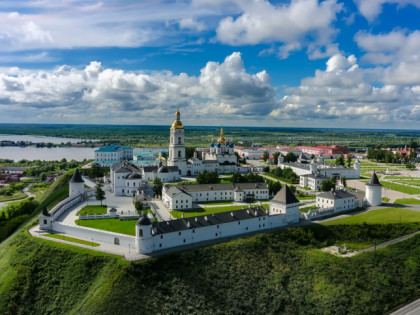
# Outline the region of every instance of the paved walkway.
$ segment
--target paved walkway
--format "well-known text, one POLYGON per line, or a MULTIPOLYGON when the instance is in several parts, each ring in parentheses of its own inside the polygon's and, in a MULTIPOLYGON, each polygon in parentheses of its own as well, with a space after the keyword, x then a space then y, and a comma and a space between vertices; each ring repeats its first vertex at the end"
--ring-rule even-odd
POLYGON ((342 258, 348 257, 352 257, 362 253, 371 251, 387 247, 389 245, 395 244, 408 239, 420 233, 420 231, 418 231, 413 233, 399 237, 395 239, 379 244, 378 245, 367 248, 352 252, 349 252, 345 254, 337 255, 339 257, 344 257, 342 258))
POLYGON ((165 221, 172 220, 173 218, 170 213, 170 212, 165 206, 162 200, 154 199, 153 200, 151 203, 151 207, 152 209, 155 213, 159 221, 165 221))
POLYGON ((420 314, 420 299, 417 299, 411 303, 397 310, 390 314, 391 315, 416 315, 420 314))

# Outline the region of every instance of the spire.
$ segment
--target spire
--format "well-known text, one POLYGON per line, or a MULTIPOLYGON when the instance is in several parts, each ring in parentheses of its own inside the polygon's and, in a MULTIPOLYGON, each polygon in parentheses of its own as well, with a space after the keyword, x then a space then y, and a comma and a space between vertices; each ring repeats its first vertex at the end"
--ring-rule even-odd
POLYGON ((222 127, 221 129, 220 136, 218 140, 218 141, 221 145, 225 145, 226 143, 226 141, 224 137, 224 132, 222 127))
POLYGON ((375 171, 374 171, 370 180, 368 184, 365 185, 376 186, 382 186, 379 181, 375 171))
POLYGON ((180 120, 180 114, 179 107, 177 107, 177 110, 175 114, 175 120, 172 125, 171 128, 172 129, 184 129, 184 128, 180 120))
POLYGON ((77 168, 73 175, 70 181, 72 183, 82 183, 85 181, 82 178, 78 169, 77 168))

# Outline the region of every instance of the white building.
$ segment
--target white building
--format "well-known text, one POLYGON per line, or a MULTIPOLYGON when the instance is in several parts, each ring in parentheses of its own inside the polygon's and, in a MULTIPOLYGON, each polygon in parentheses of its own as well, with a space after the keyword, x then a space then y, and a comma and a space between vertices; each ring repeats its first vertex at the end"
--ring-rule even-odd
POLYGON ((347 191, 343 190, 332 190, 332 191, 321 193, 316 196, 316 206, 321 209, 333 210, 334 213, 342 212, 343 211, 348 211, 357 208, 359 204, 354 195, 347 191))
POLYGON ((175 186, 165 185, 161 197, 170 210, 184 209, 188 209, 192 208, 192 203, 208 202, 215 201, 234 201, 239 202, 247 200, 265 200, 269 199, 269 194, 268 185, 265 183, 237 183, 233 184, 207 184, 179 185, 175 186))
POLYGON ((382 186, 380 183, 376 174, 376 172, 374 172, 370 180, 366 185, 366 197, 368 205, 372 206, 376 206, 381 204, 383 202, 381 201, 382 195, 382 186))
POLYGON ((237 172, 244 173, 248 172, 248 168, 244 168, 238 164, 237 157, 234 152, 234 146, 233 142, 228 143, 224 137, 223 127, 222 129, 217 144, 212 141, 209 152, 202 152, 201 157, 196 154, 193 158, 187 161, 185 151, 185 143, 184 128, 182 123, 180 120, 180 113, 177 109, 175 116, 176 118, 170 129, 170 142, 168 156, 168 166, 177 166, 181 176, 192 176, 204 171, 216 171, 220 174, 234 173, 237 172))
POLYGON ((141 171, 138 167, 127 161, 122 161, 111 166, 110 171, 111 191, 117 196, 132 196, 136 195, 138 189, 144 186, 144 183, 141 175, 141 171))
POLYGON ((299 186, 303 187, 307 187, 311 189, 312 190, 316 190, 320 189, 323 182, 328 179, 328 177, 320 174, 320 172, 316 172, 316 173, 301 175, 300 178, 299 186))
POLYGON ((178 167, 176 166, 164 166, 160 161, 158 166, 145 166, 141 168, 142 175, 145 181, 148 182, 153 181, 156 179, 154 178, 159 178, 163 183, 178 181, 181 179, 178 167))
POLYGON ((207 241, 222 239, 234 236, 243 235, 280 227, 299 222, 299 214, 298 203, 290 195, 290 189, 285 185, 275 198, 279 200, 272 203, 282 210, 276 214, 268 214, 273 212, 270 205, 270 210, 266 210, 261 206, 228 212, 216 213, 210 215, 187 218, 161 222, 152 222, 145 216, 139 219, 136 225, 136 246, 139 253, 146 254, 165 249, 207 241))
POLYGON ((95 150, 95 163, 101 164, 101 167, 109 167, 121 161, 126 160, 133 160, 133 148, 124 146, 118 146, 112 145, 105 147, 101 147, 95 150))
POLYGON ((270 202, 269 207, 269 215, 276 215, 281 214, 286 215, 286 221, 289 223, 295 223, 299 221, 299 202, 290 189, 287 184, 283 186, 283 187, 270 202))
POLYGON ((317 171, 321 175, 326 177, 330 177, 334 176, 340 178, 346 177, 347 179, 351 179, 360 178, 360 171, 361 165, 358 159, 355 162, 353 167, 338 166, 333 164, 323 163, 322 157, 316 160, 318 161, 313 160, 310 164, 302 153, 296 163, 290 163, 284 162, 284 157, 280 156, 278 160, 278 167, 283 169, 289 167, 299 176, 311 174, 315 174, 317 171))

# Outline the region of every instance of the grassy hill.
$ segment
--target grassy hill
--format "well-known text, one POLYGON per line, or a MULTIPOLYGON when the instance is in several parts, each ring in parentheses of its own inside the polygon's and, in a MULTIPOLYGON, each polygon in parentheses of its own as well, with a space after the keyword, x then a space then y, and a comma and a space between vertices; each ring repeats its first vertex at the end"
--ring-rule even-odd
POLYGON ((20 229, 0 245, 0 314, 182 314, 186 313, 195 314, 280 314, 381 314, 420 296, 420 235, 381 250, 366 253, 350 258, 342 258, 321 252, 319 248, 344 242, 361 243, 392 238, 420 229, 420 222, 408 222, 401 224, 391 224, 315 225, 252 236, 225 243, 177 253, 141 262, 129 263, 118 257, 49 241, 31 238, 25 229, 20 229))

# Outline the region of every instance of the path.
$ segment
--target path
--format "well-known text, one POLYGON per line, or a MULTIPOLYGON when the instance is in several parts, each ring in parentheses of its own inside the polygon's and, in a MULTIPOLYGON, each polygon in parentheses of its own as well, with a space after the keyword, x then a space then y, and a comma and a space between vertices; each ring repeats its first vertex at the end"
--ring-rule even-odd
POLYGON ((417 299, 411 303, 391 313, 390 315, 413 315, 420 314, 420 299, 417 299))
POLYGON ((162 200, 154 199, 153 200, 151 203, 151 209, 153 210, 157 217, 159 221, 166 221, 171 220, 173 219, 169 211, 165 206, 162 200))
POLYGON ((31 184, 29 185, 23 189, 23 191, 27 196, 25 198, 3 202, 0 203, 0 210, 2 210, 2 208, 7 206, 9 203, 14 202, 22 201, 31 197, 35 197, 35 194, 31 193, 29 190, 29 188, 34 184, 31 184))
POLYGON ((413 233, 399 237, 395 239, 382 243, 378 245, 367 248, 352 252, 346 253, 347 254, 338 255, 338 257, 351 257, 357 255, 361 253, 367 252, 387 247, 389 245, 395 244, 408 239, 420 233, 420 231, 418 231, 413 233))

